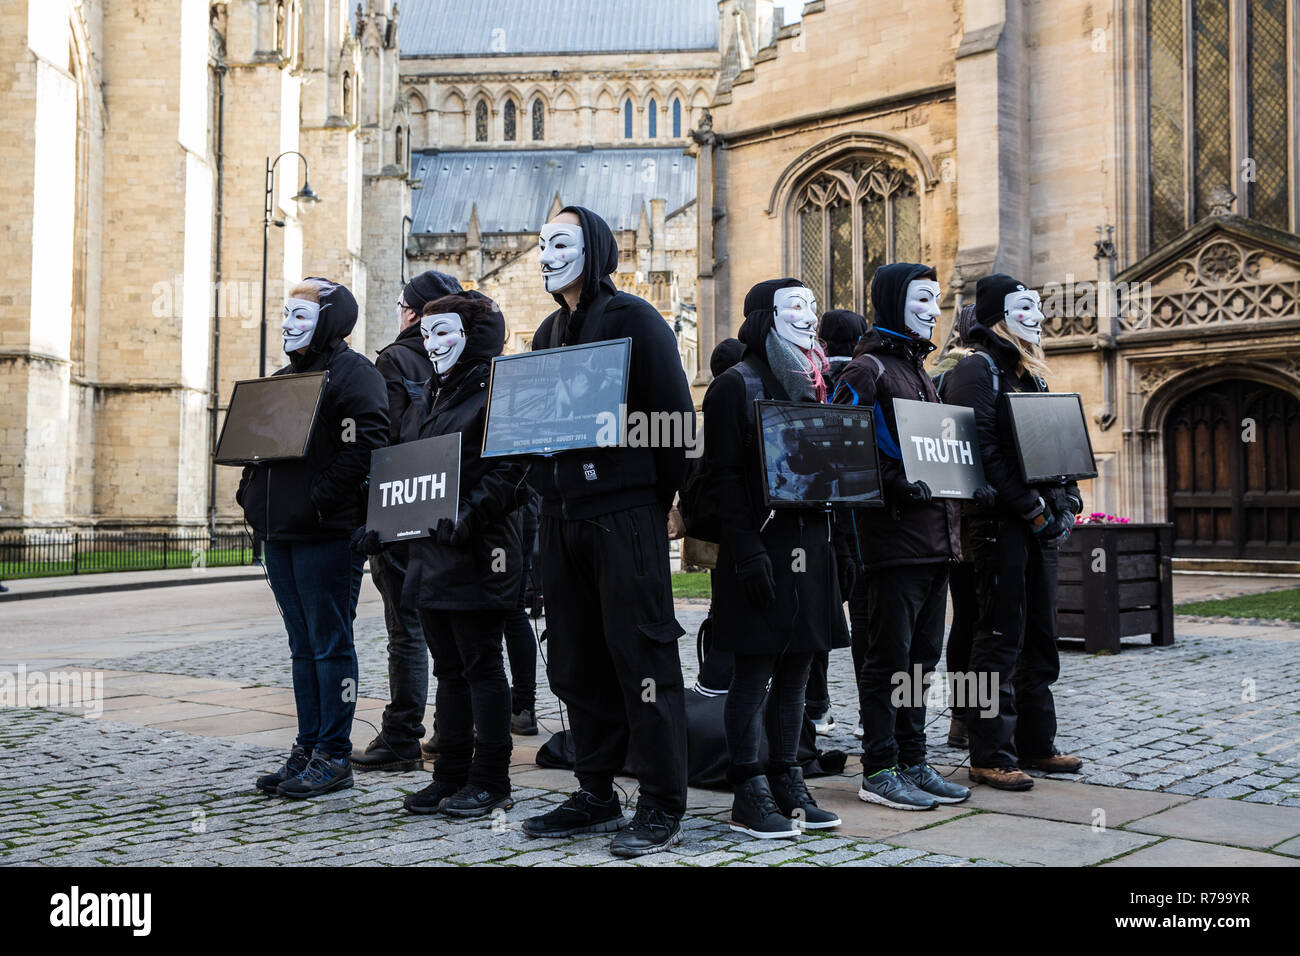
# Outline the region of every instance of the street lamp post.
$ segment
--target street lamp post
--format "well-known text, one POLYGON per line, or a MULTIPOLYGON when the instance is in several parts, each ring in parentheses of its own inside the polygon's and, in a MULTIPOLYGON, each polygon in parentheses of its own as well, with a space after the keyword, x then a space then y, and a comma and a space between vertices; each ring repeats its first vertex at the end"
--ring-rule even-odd
POLYGON ((259 364, 259 377, 266 375, 267 297, 267 281, 269 238, 269 229, 272 224, 281 227, 285 226, 283 220, 272 220, 275 167, 284 156, 294 155, 302 159, 304 170, 303 186, 292 200, 301 203, 315 203, 320 201, 320 197, 311 189, 308 180, 308 164, 306 158, 299 152, 291 150, 282 153, 273 160, 268 157, 266 163, 265 181, 264 226, 262 261, 261 308, 259 364))

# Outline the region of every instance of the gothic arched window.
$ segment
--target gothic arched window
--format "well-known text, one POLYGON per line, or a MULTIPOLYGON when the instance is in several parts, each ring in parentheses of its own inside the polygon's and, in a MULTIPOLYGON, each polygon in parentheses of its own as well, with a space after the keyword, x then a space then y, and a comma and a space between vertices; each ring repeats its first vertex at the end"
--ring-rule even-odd
POLYGON ((1211 212, 1211 193, 1222 185, 1237 195, 1236 212, 1281 229, 1290 229, 1293 198, 1289 186, 1297 157, 1289 156, 1288 73, 1297 51, 1288 49, 1288 0, 1253 0, 1249 3, 1218 0, 1149 0, 1146 11, 1147 103, 1149 238, 1152 250, 1169 241, 1211 212))
POLYGON ((657 104, 656 100, 652 98, 649 102, 648 107, 649 116, 648 117, 648 138, 652 139, 657 138, 657 104))
POLYGON ((852 309, 870 317, 870 283, 877 267, 895 261, 921 261, 919 195, 909 174, 877 157, 856 155, 815 172, 794 194, 792 223, 800 277, 817 296, 822 308, 852 309))
POLYGON ((395 130, 395 142, 394 163, 397 165, 402 165, 404 158, 404 147, 403 130, 401 126, 397 126, 395 130))
POLYGON ((539 99, 535 99, 532 104, 531 111, 531 133, 533 141, 540 141, 544 139, 544 129, 545 123, 543 102, 539 99))
POLYGON ((623 112, 624 134, 624 138, 629 140, 633 138, 633 107, 631 101, 627 100, 624 105, 623 112))
POLYGON ((513 100, 507 100, 503 110, 503 126, 504 140, 508 142, 514 142, 516 138, 517 126, 517 107, 513 100))
POLYGON ((485 100, 479 99, 475 105, 475 142, 488 142, 488 108, 485 100))
POLYGON ((672 136, 679 139, 682 135, 682 108, 680 99, 674 99, 672 105, 672 136))
POLYGON ((351 111, 352 87, 352 81, 351 74, 345 71, 343 75, 342 90, 342 114, 344 118, 351 122, 352 118, 351 111))

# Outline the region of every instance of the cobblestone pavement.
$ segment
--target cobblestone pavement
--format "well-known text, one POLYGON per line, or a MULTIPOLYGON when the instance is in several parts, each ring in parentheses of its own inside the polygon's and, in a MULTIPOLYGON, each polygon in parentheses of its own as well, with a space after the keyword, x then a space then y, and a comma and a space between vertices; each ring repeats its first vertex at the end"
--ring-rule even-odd
MULTIPOLYGON (((978 788, 970 803, 916 815, 863 805, 855 798, 858 742, 850 733, 856 709, 849 651, 833 653, 829 685, 838 726, 821 744, 851 753, 846 776, 813 781, 818 799, 846 818, 842 831, 779 842, 748 840, 728 830, 728 795, 693 790, 681 846, 631 863, 611 858, 605 836, 539 842, 523 836, 518 823, 563 799, 574 782, 567 772, 540 770, 531 763, 535 741, 517 740, 514 808, 494 820, 459 823, 404 813, 400 799, 428 782, 424 773, 358 775, 356 788, 299 804, 262 796, 250 787, 254 775, 274 768, 283 754, 265 745, 115 721, 30 709, 0 708, 0 864, 349 864, 672 865, 998 865, 1060 861, 1080 865, 1178 857, 1191 863, 1210 855, 1234 865, 1295 865, 1300 854, 1300 809, 1300 776, 1300 634, 1293 628, 1254 627, 1243 637, 1224 625, 1189 622, 1172 648, 1129 646, 1117 657, 1062 651, 1059 746, 1087 758, 1086 786, 1044 779, 1028 798, 978 788), (1112 816, 1110 830, 1087 826, 1100 807, 1112 816)), ((286 638, 262 624, 235 638, 102 660, 90 666, 289 688, 286 638)), ((386 698, 385 636, 375 608, 357 622, 362 697, 386 698)), ((929 733, 934 763, 955 767, 965 759, 944 744, 948 714, 936 708, 929 733)), ((557 719, 559 704, 547 690, 539 657, 539 716, 557 719)), ((692 635, 706 612, 703 604, 678 605, 679 620, 692 635)), ((694 675, 693 641, 682 641, 688 682, 694 675)))
MULTIPOLYGON (((1128 644, 1120 655, 1089 655, 1078 649, 1061 651, 1062 675, 1055 689, 1058 711, 1058 748, 1086 759, 1085 774, 1067 778, 1105 785, 1300 806, 1300 648, 1295 627, 1255 628, 1265 635, 1246 638, 1181 635, 1173 647, 1154 647, 1139 642, 1128 644)), ((290 688, 286 641, 281 633, 268 634, 98 662, 99 667, 218 678, 290 688)), ((829 682, 836 729, 821 740, 821 747, 860 755, 860 742, 851 734, 857 711, 851 654, 846 648, 832 653, 829 682)), ((361 673, 360 696, 387 699, 385 635, 381 619, 358 620, 356 641, 361 673)), ((955 766, 964 762, 966 754, 946 746, 947 712, 933 711, 928 736, 933 761, 955 766)), ((549 692, 542 657, 538 659, 539 716, 559 718, 559 703, 549 692)), ((678 618, 689 636, 695 633, 707 610, 701 604, 678 604, 678 618)), ((689 685, 695 673, 694 641, 682 639, 682 658, 689 685)), ((1213 623, 1194 630, 1214 632, 1213 623)))

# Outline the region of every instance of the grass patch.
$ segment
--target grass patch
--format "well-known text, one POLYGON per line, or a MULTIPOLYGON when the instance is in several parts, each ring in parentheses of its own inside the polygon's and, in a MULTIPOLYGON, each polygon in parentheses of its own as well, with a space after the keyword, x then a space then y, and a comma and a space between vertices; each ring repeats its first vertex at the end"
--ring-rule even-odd
POLYGON ((685 572, 672 574, 673 597, 677 599, 711 599, 711 585, 709 572, 685 572))
MULTIPOLYGON (((79 555, 75 567, 72 560, 0 562, 0 580, 64 575, 128 571, 176 569, 194 567, 200 552, 172 548, 163 550, 110 550, 86 552, 79 555)), ((239 548, 201 548, 205 567, 240 566, 250 564, 252 557, 251 547, 239 548)))
POLYGON ((1175 609, 1176 613, 1215 617, 1249 618, 1296 621, 1300 622, 1300 588, 1296 588, 1217 600, 1211 600, 1179 605, 1175 609))

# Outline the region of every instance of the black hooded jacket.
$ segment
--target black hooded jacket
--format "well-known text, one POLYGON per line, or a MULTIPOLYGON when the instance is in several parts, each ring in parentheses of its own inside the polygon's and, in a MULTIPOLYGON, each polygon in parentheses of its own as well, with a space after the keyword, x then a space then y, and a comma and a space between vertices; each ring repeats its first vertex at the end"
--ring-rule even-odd
MULTIPOLYGON (((705 491, 723 532, 712 580, 713 632, 716 647, 740 653, 763 654, 827 650, 848 645, 848 637, 839 591, 835 550, 828 540, 828 517, 816 509, 775 509, 770 519, 764 507, 758 433, 742 368, 732 366, 714 378, 702 402, 705 434, 703 465, 709 483, 705 491), (769 608, 754 607, 736 576, 736 565, 766 550, 772 564, 777 601, 769 608), (791 555, 801 548, 803 557, 797 571, 791 555)), ((745 346, 742 362, 758 371, 762 383, 757 398, 787 401, 789 397, 770 370, 765 346, 773 322, 772 299, 776 289, 801 284, 796 280, 772 280, 758 285, 746 297, 747 316, 736 336, 745 346)))
POLYGON ((331 283, 321 292, 318 324, 305 354, 289 354, 290 364, 278 370, 275 375, 326 370, 330 373, 305 457, 295 460, 245 466, 236 497, 257 537, 274 542, 313 541, 348 537, 365 522, 366 487, 371 451, 389 444, 388 398, 383 377, 366 357, 350 349, 344 340, 354 329, 358 313, 356 301, 347 287, 331 283))
POLYGON ((974 411, 985 478, 997 491, 995 515, 1007 519, 1020 517, 1034 510, 1038 496, 1057 514, 1073 510, 1065 499, 1069 494, 1082 501, 1077 483, 1030 485, 1023 480, 1007 403, 1001 399, 1009 392, 1046 391, 1047 385, 1029 374, 1018 375, 1019 353, 1015 345, 973 319, 964 342, 976 352, 982 352, 994 358, 1000 370, 996 390, 992 370, 983 354, 969 354, 945 374, 943 381, 943 399, 946 403, 971 407, 974 411))
POLYGON ((935 277, 931 267, 909 263, 895 263, 878 268, 872 283, 872 304, 877 324, 859 340, 852 360, 840 378, 832 398, 833 403, 874 407, 885 508, 852 510, 850 549, 862 567, 873 568, 936 563, 960 559, 960 507, 953 499, 934 499, 925 503, 911 501, 898 445, 900 441, 893 403, 894 398, 933 402, 940 401, 924 365, 925 358, 936 346, 907 330, 904 315, 908 284, 914 280, 935 277))
POLYGON ((466 343, 460 358, 445 376, 432 375, 423 401, 427 410, 422 416, 407 415, 401 437, 403 442, 460 432, 461 436, 459 515, 470 520, 473 533, 468 547, 445 546, 432 537, 409 539, 409 556, 402 597, 404 606, 446 610, 508 610, 519 606, 523 569, 519 506, 527 501, 526 466, 514 459, 481 457, 491 357, 502 354, 506 326, 501 312, 481 293, 469 292, 437 300, 438 310, 460 314, 466 329, 466 343))
MULTIPOLYGON (((560 307, 542 322, 533 339, 533 350, 630 337, 631 352, 627 391, 628 413, 674 413, 682 418, 685 436, 694 434, 694 406, 674 335, 660 313, 647 301, 617 290, 610 276, 619 264, 616 240, 604 220, 584 207, 570 206, 562 210, 578 215, 583 232, 585 256, 582 291, 577 309, 571 313, 560 294, 553 295, 560 307)), ((589 518, 631 507, 657 503, 667 512, 682 482, 685 463, 685 447, 654 448, 621 446, 586 449, 558 454, 533 466, 533 482, 543 497, 542 514, 575 519, 589 518)))
POLYGON ((389 420, 389 443, 394 444, 399 441, 404 418, 410 413, 417 416, 423 413, 423 396, 433 372, 433 367, 424 345, 420 324, 416 322, 401 331, 395 340, 378 353, 375 365, 385 379, 388 398, 389 420))

